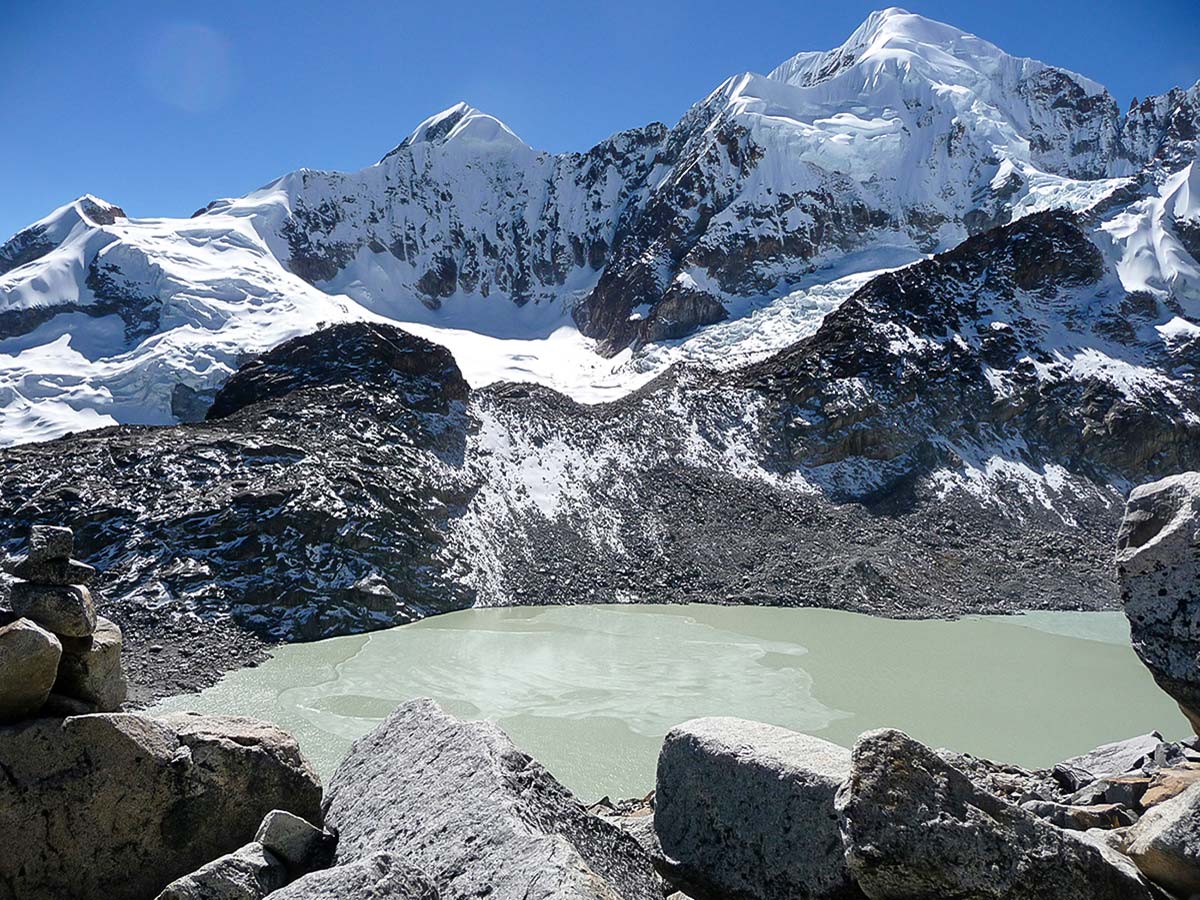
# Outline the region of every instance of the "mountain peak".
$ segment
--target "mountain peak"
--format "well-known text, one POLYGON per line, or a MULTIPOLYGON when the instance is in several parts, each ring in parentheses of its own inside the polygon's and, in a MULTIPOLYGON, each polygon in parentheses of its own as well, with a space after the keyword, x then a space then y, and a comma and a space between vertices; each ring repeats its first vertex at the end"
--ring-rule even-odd
POLYGON ((422 121, 406 139, 382 159, 386 160, 400 150, 421 145, 442 146, 457 143, 467 144, 476 152, 486 145, 502 148, 526 150, 530 149, 510 128, 499 119, 460 101, 448 108, 422 121))
MULTIPOLYGON (((809 88, 827 82, 852 69, 861 70, 867 86, 877 86, 881 74, 916 69, 939 83, 973 87, 1009 73, 1033 73, 1049 67, 1035 60, 1011 56, 992 43, 953 26, 894 6, 871 13, 841 46, 828 51, 808 51, 800 53, 778 66, 768 77, 799 87, 809 88)), ((1061 69, 1090 96, 1103 93, 1103 86, 1079 75, 1061 69)))

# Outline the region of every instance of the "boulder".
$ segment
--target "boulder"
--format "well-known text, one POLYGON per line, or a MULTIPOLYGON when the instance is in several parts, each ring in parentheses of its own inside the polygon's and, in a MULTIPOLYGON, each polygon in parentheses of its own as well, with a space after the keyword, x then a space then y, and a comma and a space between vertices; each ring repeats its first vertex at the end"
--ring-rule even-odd
POLYGON ((263 820, 254 839, 285 863, 290 880, 318 869, 324 869, 331 865, 334 859, 337 843, 336 835, 322 829, 317 828, 307 821, 285 810, 272 810, 263 820))
POLYGON ((1063 830, 979 788, 966 775, 902 732, 889 729, 864 733, 853 748, 851 775, 838 793, 837 801, 847 862, 862 891, 873 900, 953 897, 957 900, 1150 900, 1153 891, 1131 868, 1118 865, 1111 851, 1074 832, 1063 830))
POLYGON ((1177 701, 1195 731, 1200 732, 1200 589, 1200 473, 1192 472, 1171 477, 1134 488, 1130 495, 1119 534, 1116 560, 1124 611, 1130 623, 1133 647, 1160 687, 1177 701))
POLYGON ((250 719, 182 714, 161 718, 127 714, 97 714, 61 719, 41 719, 0 730, 0 834, 4 835, 4 850, 0 854, 0 900, 93 900, 140 900, 154 896, 171 881, 252 840, 266 812, 284 808, 315 822, 321 822, 321 784, 292 737, 274 726, 250 719))
POLYGON ((14 614, 28 618, 58 635, 72 637, 86 637, 92 634, 96 626, 96 613, 89 589, 78 585, 57 586, 18 582, 11 587, 10 600, 14 614))
POLYGON ((430 878, 423 872, 400 861, 390 853, 380 852, 340 866, 310 874, 271 895, 272 900, 439 900, 439 892, 430 878))
POLYGON ((55 680, 62 649, 57 637, 28 619, 22 618, 0 627, 0 722, 13 722, 29 716, 42 707, 50 693, 55 680))
POLYGON ((63 637, 61 641, 63 650, 54 692, 93 704, 98 712, 117 711, 126 698, 127 683, 121 663, 122 633, 116 624, 102 617, 98 617, 95 631, 89 637, 79 638, 63 637))
POLYGON ((173 881, 157 896, 156 900, 260 900, 287 883, 287 873, 283 862, 259 843, 253 842, 204 865, 194 872, 173 881))
POLYGON ((1163 736, 1156 731, 1140 736, 1103 745, 1087 753, 1065 760, 1053 768, 1054 776, 1066 790, 1076 791, 1094 781, 1121 775, 1138 770, 1142 765, 1153 761, 1156 753, 1164 746, 1163 736))
POLYGON ((48 585, 78 585, 91 586, 97 572, 94 568, 77 560, 69 559, 48 559, 36 560, 26 557, 15 562, 10 569, 11 574, 22 580, 48 585))
POLYGON ((1118 804, 1133 808, 1139 806, 1145 793, 1149 787, 1152 779, 1150 775, 1122 775, 1090 782, 1078 791, 1066 798, 1068 805, 1087 806, 1102 804, 1118 804))
POLYGON ((35 563, 53 560, 69 559, 73 555, 74 545, 73 531, 67 527, 42 525, 33 525, 30 531, 28 560, 35 563))
POLYGON ((1129 829, 1125 837, 1125 852, 1147 876, 1178 896, 1186 898, 1200 895, 1200 785, 1194 785, 1176 797, 1158 804, 1143 815, 1139 822, 1129 829))
POLYGON ((850 771, 850 751, 830 742, 771 725, 734 718, 716 717, 687 721, 667 734, 658 759, 654 817, 655 829, 674 880, 710 895, 776 900, 862 896, 853 885, 842 852, 833 798, 850 771))
POLYGON ((1200 763, 1186 763, 1180 766, 1162 769, 1153 776, 1147 789, 1141 799, 1142 806, 1148 808, 1157 805, 1178 795, 1200 781, 1200 763))
POLYGON ((378 728, 356 742, 331 779, 326 802, 326 821, 339 835, 338 862, 357 862, 385 850, 426 871, 445 898, 487 896, 492 900, 600 900, 661 900, 658 878, 648 857, 632 837, 589 813, 543 766, 516 748, 499 728, 486 722, 463 722, 445 713, 432 700, 418 700, 400 706, 378 728))

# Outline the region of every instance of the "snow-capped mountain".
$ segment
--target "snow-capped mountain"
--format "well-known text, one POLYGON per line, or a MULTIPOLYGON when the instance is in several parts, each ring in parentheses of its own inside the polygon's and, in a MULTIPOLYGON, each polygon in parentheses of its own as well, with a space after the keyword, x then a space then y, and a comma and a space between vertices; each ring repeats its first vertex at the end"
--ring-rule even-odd
POLYGON ((657 124, 617 134, 585 153, 552 155, 529 147, 499 120, 461 104, 429 118, 376 164, 353 174, 298 170, 240 199, 217 200, 187 220, 134 218, 96 197, 81 198, 21 232, 0 248, 0 442, 15 443, 118 422, 164 423, 201 417, 212 395, 244 359, 323 324, 355 320, 400 322, 455 349, 468 380, 477 386, 500 378, 537 379, 586 400, 607 399, 633 389, 676 358, 719 363, 760 357, 814 331, 823 316, 875 270, 911 262, 995 225, 1051 208, 1091 212, 1097 243, 1127 290, 1147 290, 1160 301, 1190 304, 1196 295, 1197 201, 1187 169, 1196 153, 1200 84, 1137 103, 1124 118, 1104 88, 1074 73, 1006 54, 984 40, 896 8, 873 13, 840 48, 799 54, 766 76, 748 73, 729 78, 670 128, 657 124))

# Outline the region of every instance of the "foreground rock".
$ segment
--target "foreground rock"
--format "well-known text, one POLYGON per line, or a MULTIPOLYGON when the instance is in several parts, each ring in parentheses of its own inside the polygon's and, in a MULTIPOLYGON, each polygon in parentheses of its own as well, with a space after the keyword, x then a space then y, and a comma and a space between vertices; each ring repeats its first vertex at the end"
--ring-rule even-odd
POLYGON ((847 863, 863 892, 873 900, 953 897, 957 900, 1140 900, 1155 897, 1150 887, 1112 851, 1061 829, 975 786, 968 777, 915 740, 893 729, 865 733, 854 746, 850 777, 837 796, 847 863))
POLYGON ((37 711, 46 701, 55 682, 62 650, 59 639, 30 620, 22 618, 0 627, 0 723, 16 721, 37 711))
POLYGON ((1200 734, 1200 595, 1200 473, 1190 472, 1140 486, 1131 491, 1118 538, 1117 566, 1124 609, 1130 623, 1134 648, 1161 688, 1177 701, 1195 731, 1200 734))
POLYGON ((287 875, 284 863, 258 842, 252 842, 203 866, 195 872, 175 880, 157 896, 156 900, 260 900, 287 883, 287 875))
POLYGON ((275 808, 286 809, 314 822, 321 822, 321 789, 317 777, 291 737, 274 726, 244 718, 177 715, 156 719, 130 714, 98 714, 64 719, 44 719, 0 729, 0 831, 5 845, 0 857, 0 899, 5 900, 143 900, 160 892, 169 882, 251 841, 264 815, 275 808))
MULTIPOLYGON (((329 825, 339 832, 338 867, 327 878, 374 876, 340 871, 348 863, 360 864, 376 853, 387 852, 427 872, 443 899, 489 896, 493 900, 598 900, 661 900, 660 884, 649 859, 633 838, 589 813, 537 762, 516 748, 502 731, 489 723, 460 721, 442 711, 432 700, 417 700, 399 707, 374 731, 357 741, 330 781, 326 812, 329 825)), ((378 897, 405 897, 404 893, 384 893, 378 897)))
POLYGON ((694 719, 673 729, 665 739, 658 761, 654 819, 655 829, 673 876, 707 894, 773 900, 861 897, 852 882, 843 856, 834 804, 835 793, 850 773, 850 751, 832 743, 774 726, 733 718, 694 719))
POLYGON ((1180 897, 1190 898, 1200 894, 1200 785, 1194 785, 1179 795, 1158 805, 1148 812, 1126 834, 1125 851, 1145 874, 1180 897))
POLYGON ((402 862, 393 855, 381 852, 335 868, 313 873, 272 894, 272 900, 371 900, 441 900, 436 886, 425 873, 402 862))

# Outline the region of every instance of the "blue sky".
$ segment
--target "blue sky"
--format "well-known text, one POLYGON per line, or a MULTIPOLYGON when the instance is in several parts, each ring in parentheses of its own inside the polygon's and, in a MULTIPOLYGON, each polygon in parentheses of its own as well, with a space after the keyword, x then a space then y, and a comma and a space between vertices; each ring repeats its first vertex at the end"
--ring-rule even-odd
MULTIPOLYGON (((670 123, 727 76, 745 70, 766 71, 797 51, 836 47, 878 3, 607 0, 603 3, 465 2, 378 3, 257 0, 241 3, 62 2, 46 5, 0 0, 0 108, 6 125, 0 143, 0 240, 72 198, 88 191, 123 206, 130 215, 186 215, 215 197, 239 195, 297 167, 355 169, 373 163, 427 116, 462 99, 501 118, 531 145, 556 151, 585 149, 614 131, 658 120, 670 123)), ((1081 72, 1106 85, 1120 103, 1200 78, 1200 21, 1195 0, 1005 0, 999 3, 929 1, 905 6, 975 33, 1016 54, 1032 56, 1081 72)))

